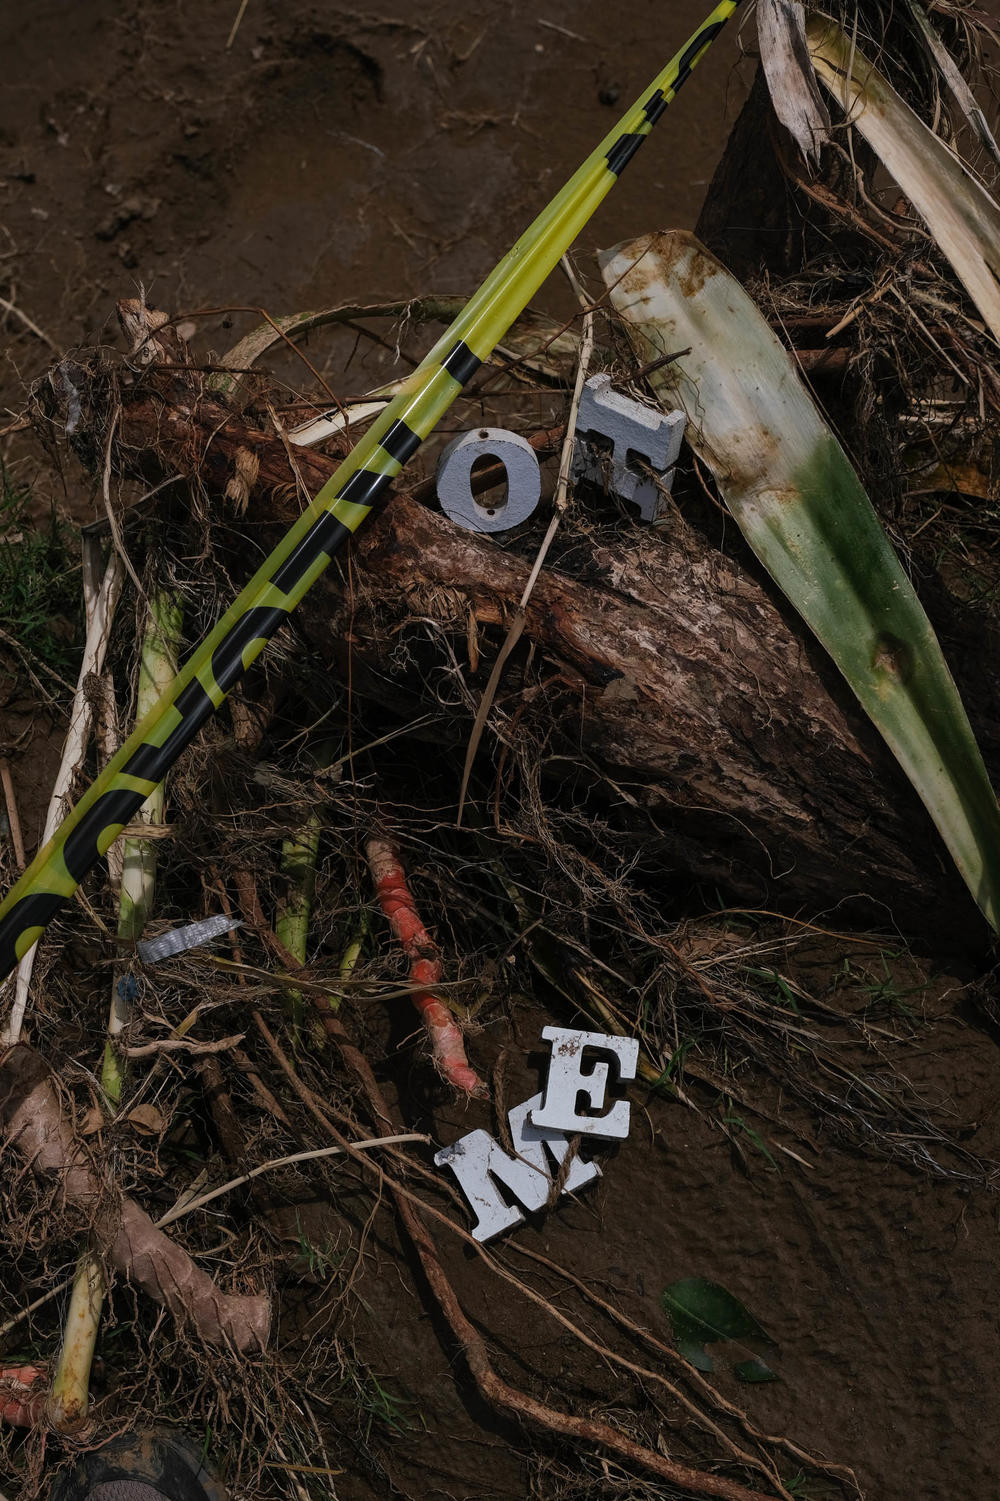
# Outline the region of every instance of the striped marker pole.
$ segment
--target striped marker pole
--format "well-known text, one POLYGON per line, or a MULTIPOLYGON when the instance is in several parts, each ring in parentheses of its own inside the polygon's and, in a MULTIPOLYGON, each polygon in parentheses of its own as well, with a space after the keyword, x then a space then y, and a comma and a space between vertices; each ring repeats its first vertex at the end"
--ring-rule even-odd
POLYGON ((0 904, 0 979, 11 971, 129 821, 352 533, 364 523, 401 470, 498 343, 593 214, 739 2, 721 0, 702 25, 504 257, 395 398, 329 480, 179 672, 169 690, 134 731, 0 904))

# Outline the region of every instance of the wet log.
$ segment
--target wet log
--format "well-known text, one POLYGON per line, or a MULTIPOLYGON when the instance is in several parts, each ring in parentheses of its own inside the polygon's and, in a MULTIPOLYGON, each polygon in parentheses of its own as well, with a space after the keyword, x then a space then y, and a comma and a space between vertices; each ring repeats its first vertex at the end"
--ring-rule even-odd
MULTIPOLYGON (((653 816, 664 838, 664 862, 755 905, 838 913, 836 921, 896 922, 910 932, 924 931, 932 917, 975 941, 985 929, 925 814, 894 760, 816 645, 784 614, 761 583, 674 514, 668 529, 652 536, 634 529, 573 554, 573 576, 554 566, 543 571, 529 601, 524 637, 543 650, 549 673, 548 703, 532 701, 531 716, 563 724, 568 763, 578 745, 653 816)), ((356 545, 356 588, 365 608, 350 615, 354 691, 362 662, 369 664, 368 690, 387 693, 386 622, 435 615, 463 638, 470 615, 481 625, 508 621, 525 585, 531 560, 505 551, 493 540, 457 530, 447 519, 401 495, 356 545)))
MULTIPOLYGON (((543 723, 550 748, 563 732, 568 763, 579 751, 608 778, 608 805, 650 830, 663 870, 710 883, 738 902, 898 927, 911 934, 945 933, 949 947, 983 944, 987 931, 917 798, 836 672, 750 559, 723 554, 677 511, 655 532, 631 524, 575 535, 565 557, 543 570, 530 599, 524 637, 537 648, 533 681, 525 687, 515 658, 501 691, 508 716, 521 692, 529 723, 543 723)), ((392 667, 400 624, 431 620, 453 633, 460 660, 471 621, 482 634, 483 663, 471 684, 480 688, 524 587, 533 554, 530 537, 515 544, 462 531, 423 503, 421 495, 402 493, 353 545, 351 591, 339 563, 298 613, 313 650, 333 660, 349 641, 352 692, 366 692, 399 711, 421 707, 424 676, 392 667)), ((123 396, 113 457, 122 474, 150 479, 185 474, 219 503, 240 474, 250 501, 242 521, 262 547, 299 512, 303 490, 314 492, 337 465, 334 456, 296 450, 248 413, 238 418, 176 371, 147 375, 123 396)), ((464 749, 470 722, 457 718, 453 744, 464 749)), ((94 452, 104 453, 104 433, 91 431, 94 452)))

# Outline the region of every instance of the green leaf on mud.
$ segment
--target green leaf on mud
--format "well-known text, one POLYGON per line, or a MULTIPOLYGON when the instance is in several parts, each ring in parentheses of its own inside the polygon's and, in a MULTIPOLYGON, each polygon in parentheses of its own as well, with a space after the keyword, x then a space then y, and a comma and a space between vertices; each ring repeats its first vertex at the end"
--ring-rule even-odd
MULTIPOLYGON (((719 1341, 755 1341, 772 1347, 775 1343, 741 1301, 718 1284, 702 1278, 689 1278, 675 1282, 662 1291, 661 1302, 670 1318, 679 1353, 697 1369, 707 1372, 713 1369, 713 1361, 704 1346, 719 1341)), ((741 1380, 759 1382, 777 1379, 775 1373, 758 1357, 740 1363, 735 1369, 741 1380)))
POLYGON ((697 1369, 707 1373, 714 1370, 714 1361, 703 1346, 694 1341, 684 1340, 677 1338, 677 1345, 678 1351, 686 1361, 697 1369))
POLYGON ((758 1384, 770 1382, 778 1379, 777 1375, 760 1357, 755 1357, 746 1361, 736 1364, 734 1368, 735 1373, 740 1380, 747 1383, 758 1384))

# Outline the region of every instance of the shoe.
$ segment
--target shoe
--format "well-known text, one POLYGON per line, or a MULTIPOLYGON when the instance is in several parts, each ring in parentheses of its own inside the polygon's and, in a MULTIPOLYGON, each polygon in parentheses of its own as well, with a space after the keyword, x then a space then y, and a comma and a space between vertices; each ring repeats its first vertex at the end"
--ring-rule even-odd
POLYGON ((182 1436, 162 1428, 121 1436, 82 1456, 73 1468, 58 1477, 50 1493, 50 1501, 227 1501, 227 1492, 203 1467, 198 1451, 182 1436))

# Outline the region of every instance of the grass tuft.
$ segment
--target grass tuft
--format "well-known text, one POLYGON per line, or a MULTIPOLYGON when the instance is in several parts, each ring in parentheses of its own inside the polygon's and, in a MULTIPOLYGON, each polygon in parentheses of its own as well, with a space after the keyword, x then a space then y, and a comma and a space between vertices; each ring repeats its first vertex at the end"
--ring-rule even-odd
POLYGON ((0 464, 0 628, 19 643, 23 649, 55 671, 67 676, 76 669, 83 635, 83 618, 79 580, 80 561, 73 555, 69 530, 51 509, 47 521, 39 521, 30 515, 30 490, 15 483, 0 464))

